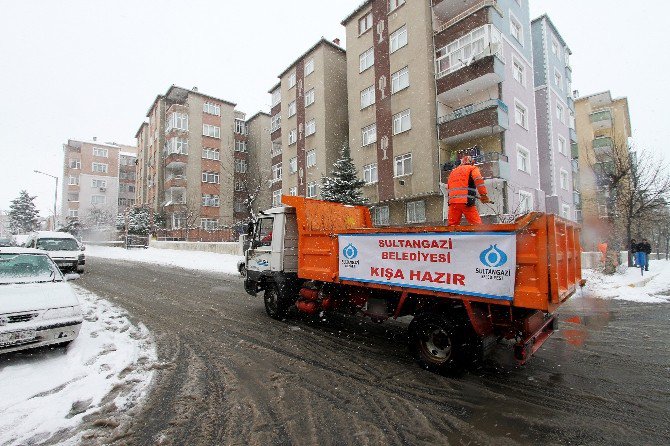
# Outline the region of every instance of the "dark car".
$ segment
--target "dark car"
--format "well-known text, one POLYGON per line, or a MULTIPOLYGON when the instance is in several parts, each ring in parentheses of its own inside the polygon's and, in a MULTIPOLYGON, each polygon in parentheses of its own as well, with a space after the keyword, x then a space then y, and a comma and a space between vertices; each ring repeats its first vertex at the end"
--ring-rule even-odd
POLYGON ((8 238, 0 238, 0 247, 11 247, 12 245, 12 243, 10 239, 8 238))

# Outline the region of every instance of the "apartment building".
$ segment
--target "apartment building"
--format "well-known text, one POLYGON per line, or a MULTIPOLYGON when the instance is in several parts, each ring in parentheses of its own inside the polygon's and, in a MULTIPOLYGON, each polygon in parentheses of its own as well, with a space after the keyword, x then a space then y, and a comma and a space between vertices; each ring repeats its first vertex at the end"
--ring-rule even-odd
MULTIPOLYGON (((616 198, 609 196, 606 184, 607 172, 614 167, 613 157, 631 157, 629 141, 632 133, 627 97, 613 98, 610 91, 606 91, 575 99, 576 125, 578 140, 573 150, 578 156, 580 168, 581 215, 583 220, 582 238, 584 250, 597 250, 597 244, 607 240, 608 233, 611 229, 610 220, 616 213, 616 198)), ((627 165, 628 160, 622 162, 627 165)))
POLYGON ((239 226, 250 217, 244 201, 244 192, 239 185, 246 183, 248 162, 247 137, 245 114, 235 109, 236 104, 198 91, 195 87, 190 90, 172 85, 164 95, 158 95, 146 114, 148 121, 140 127, 136 136, 141 152, 138 163, 138 199, 141 203, 164 215, 168 229, 178 229, 196 226, 206 230, 239 226))
POLYGON ((76 219, 89 223, 114 225, 116 215, 135 205, 135 162, 137 158, 137 147, 110 143, 101 143, 94 137, 92 141, 69 140, 63 147, 64 154, 62 195, 62 210, 63 220, 76 219))
POLYGON ((572 87, 572 71, 569 59, 572 52, 549 17, 545 14, 532 21, 532 30, 535 98, 539 155, 539 169, 541 189, 546 193, 546 211, 573 220, 578 220, 580 200, 579 187, 579 159, 572 154, 572 145, 577 143, 577 135, 575 127, 575 114, 572 87))
POLYGON ((321 178, 329 174, 333 164, 337 159, 341 148, 348 141, 346 53, 337 40, 333 42, 321 39, 293 62, 279 75, 279 83, 270 90, 272 97, 271 120, 271 183, 272 203, 279 206, 282 194, 305 196, 311 198, 320 197, 321 178))
POLYGON ((353 157, 367 184, 366 195, 374 204, 373 215, 376 225, 437 222, 443 221, 445 208, 441 185, 460 157, 466 154, 474 156, 484 176, 494 205, 480 206, 480 213, 493 219, 498 214, 516 214, 531 210, 545 210, 544 192, 540 188, 531 37, 528 0, 481 0, 420 2, 399 0, 371 0, 365 2, 342 22, 347 31, 347 80, 349 92, 350 143, 353 157))
MULTIPOLYGON (((271 138, 271 114, 260 111, 247 120, 249 164, 247 182, 236 184, 236 188, 244 188, 246 198, 250 204, 250 210, 257 215, 259 211, 266 210, 272 206, 272 188, 277 182, 271 183, 272 174, 273 146, 271 138)), ((281 159, 273 161, 281 164, 281 159)), ((281 179, 278 184, 281 186, 281 179)))

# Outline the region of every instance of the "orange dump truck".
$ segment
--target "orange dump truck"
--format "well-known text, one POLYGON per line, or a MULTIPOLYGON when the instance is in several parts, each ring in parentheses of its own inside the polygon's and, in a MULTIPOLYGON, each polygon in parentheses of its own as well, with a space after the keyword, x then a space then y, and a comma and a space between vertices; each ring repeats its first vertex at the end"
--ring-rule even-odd
POLYGON ((530 213, 509 224, 455 227, 433 226, 373 227, 368 207, 350 206, 292 196, 283 196, 285 206, 267 211, 257 220, 245 261, 246 269, 245 290, 253 295, 263 292, 266 311, 272 318, 283 319, 291 309, 310 314, 337 312, 367 316, 378 322, 403 316, 414 316, 408 328, 410 349, 420 364, 429 369, 440 372, 459 369, 466 361, 483 356, 500 339, 511 340, 517 360, 525 362, 556 329, 556 318, 553 312, 583 284, 581 276, 581 254, 578 225, 553 215, 530 213))

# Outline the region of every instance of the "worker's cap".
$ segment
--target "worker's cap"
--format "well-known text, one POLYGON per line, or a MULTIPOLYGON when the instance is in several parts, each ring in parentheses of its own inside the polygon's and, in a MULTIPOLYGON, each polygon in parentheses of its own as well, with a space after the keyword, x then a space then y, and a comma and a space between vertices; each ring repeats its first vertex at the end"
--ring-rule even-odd
POLYGON ((473 159, 470 155, 466 155, 461 158, 461 164, 468 165, 474 164, 473 163, 473 159))

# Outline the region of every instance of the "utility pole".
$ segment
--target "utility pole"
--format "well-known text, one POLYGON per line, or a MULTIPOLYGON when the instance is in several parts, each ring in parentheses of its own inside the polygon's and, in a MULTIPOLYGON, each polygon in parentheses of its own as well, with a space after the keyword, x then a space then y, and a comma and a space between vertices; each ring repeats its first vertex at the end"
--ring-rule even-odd
POLYGON ((36 170, 33 171, 36 173, 41 174, 55 179, 55 192, 54 196, 53 217, 53 221, 52 230, 56 231, 57 214, 56 216, 57 203, 58 181, 58 177, 47 173, 36 170))

